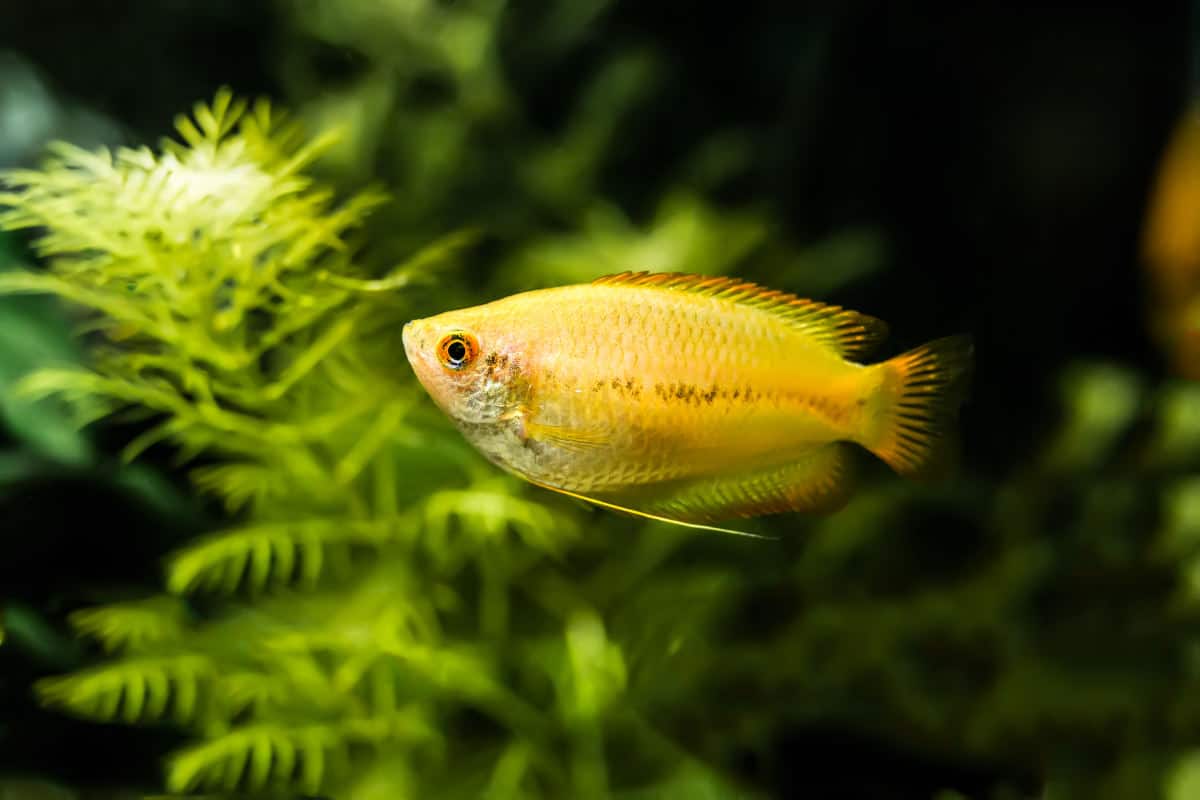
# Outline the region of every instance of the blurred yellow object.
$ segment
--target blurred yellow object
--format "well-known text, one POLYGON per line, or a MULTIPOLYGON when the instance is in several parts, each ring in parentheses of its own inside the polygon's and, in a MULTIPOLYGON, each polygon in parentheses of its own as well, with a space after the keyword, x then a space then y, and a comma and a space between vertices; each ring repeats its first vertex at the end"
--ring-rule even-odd
POLYGON ((1172 370, 1183 377, 1200 380, 1200 106, 1192 106, 1180 120, 1167 146, 1150 199, 1141 252, 1151 279, 1151 303, 1149 317, 1152 333, 1167 353, 1172 370))

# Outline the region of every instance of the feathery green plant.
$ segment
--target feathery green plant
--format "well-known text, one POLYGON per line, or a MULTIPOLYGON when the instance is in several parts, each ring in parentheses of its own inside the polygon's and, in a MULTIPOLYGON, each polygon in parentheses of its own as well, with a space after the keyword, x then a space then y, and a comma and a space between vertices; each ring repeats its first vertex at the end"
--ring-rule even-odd
MULTIPOLYGON (((451 796, 444 789, 463 774, 455 759, 491 752, 462 796, 603 797, 608 787, 604 755, 615 699, 625 690, 627 665, 596 612, 554 577, 555 566, 580 533, 574 517, 515 495, 513 484, 485 466, 424 406, 400 354, 397 321, 408 311, 405 288, 463 244, 462 235, 443 239, 379 278, 360 266, 353 232, 384 198, 375 190, 341 198, 303 173, 334 139, 309 140, 264 101, 249 107, 225 91, 176 122, 182 141, 148 149, 88 152, 60 144, 44 168, 9 172, 0 202, 0 227, 34 231, 33 245, 49 269, 0 274, 0 293, 51 293, 82 310, 78 327, 88 346, 89 364, 38 370, 24 384, 30 396, 59 395, 89 410, 81 423, 120 413, 147 427, 124 451, 128 460, 163 442, 174 447, 182 463, 204 457, 192 473, 196 488, 224 502, 231 523, 174 554, 165 568, 167 596, 79 611, 71 619, 77 630, 99 642, 111 657, 85 670, 45 680, 37 687, 43 702, 81 716, 137 724, 171 724, 191 730, 196 742, 171 758, 164 785, 173 792, 285 790, 355 797, 451 796), (406 467, 414 457, 451 480, 438 491, 406 467), (484 715, 486 745, 458 751, 480 734, 463 727, 466 712, 484 715), (226 598, 207 614, 192 612, 188 597, 226 598), (519 595, 520 580, 533 575, 530 595, 519 595), (519 625, 510 609, 524 607, 519 625)), ((653 760, 664 775, 712 775, 670 749, 653 760)), ((649 737, 648 727, 630 718, 620 723, 649 737)))

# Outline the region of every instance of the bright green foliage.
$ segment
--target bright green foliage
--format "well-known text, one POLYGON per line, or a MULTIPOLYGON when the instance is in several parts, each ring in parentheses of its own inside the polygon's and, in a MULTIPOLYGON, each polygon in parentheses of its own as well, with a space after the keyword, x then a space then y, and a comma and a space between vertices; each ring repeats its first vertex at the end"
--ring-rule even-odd
MULTIPOLYGON (((599 797, 609 790, 605 740, 637 719, 619 708, 629 667, 601 617, 556 566, 579 541, 580 525, 572 515, 514 494, 514 483, 483 464, 421 399, 400 353, 397 321, 409 312, 406 290, 466 240, 452 236, 378 278, 359 266, 351 237, 367 211, 383 201, 374 192, 341 199, 301 171, 333 140, 307 141, 264 102, 248 107, 225 92, 177 123, 183 141, 152 151, 86 152, 61 144, 43 170, 10 172, 0 212, 3 228, 41 230, 33 244, 50 269, 0 274, 0 293, 51 293, 83 309, 90 363, 42 368, 23 382, 28 397, 53 395, 99 412, 139 418, 146 430, 125 448, 129 458, 166 442, 185 460, 204 456, 193 472, 196 488, 217 498, 238 520, 193 542, 166 563, 166 596, 78 611, 71 622, 111 654, 111 660, 38 684, 41 700, 71 713, 102 720, 184 726, 197 738, 167 766, 166 789, 176 792, 288 790, 350 798, 429 796, 458 779, 458 759, 490 753, 467 782, 498 797, 599 797), (486 746, 462 750, 455 721, 469 709, 492 720, 486 746), (233 601, 201 616, 183 599, 192 594, 233 601), (446 476, 435 485, 411 470, 415 454, 423 471, 446 476)), ((677 753, 656 757, 646 780, 668 780, 676 765, 701 782, 707 773, 677 753)))
POLYGON ((234 791, 243 788, 255 791, 272 788, 299 790, 315 794, 330 783, 330 776, 344 776, 351 770, 351 749, 357 746, 399 746, 433 737, 433 732, 418 714, 398 712, 391 715, 299 727, 270 724, 247 726, 183 751, 174 758, 169 766, 167 784, 172 792, 185 793, 204 786, 234 791))
POLYGON ((201 656, 181 655, 166 657, 130 657, 119 662, 61 678, 48 679, 39 685, 40 697, 47 703, 65 708, 77 714, 104 720, 117 719, 129 723, 158 720, 168 716, 181 724, 195 720, 198 713, 197 700, 204 684, 212 681, 215 671, 212 662, 201 656))
POLYGON ((177 598, 168 596, 92 609, 82 609, 71 614, 71 622, 78 631, 100 642, 106 651, 113 652, 121 650, 141 651, 175 641, 182 635, 186 622, 184 604, 177 598))
POLYGON ((396 536, 396 523, 388 520, 355 520, 332 518, 317 520, 295 520, 260 524, 228 530, 201 541, 175 557, 168 566, 167 585, 169 590, 182 593, 200 589, 233 593, 240 587, 259 592, 271 583, 298 584, 314 587, 329 567, 345 563, 348 557, 348 546, 354 543, 377 543, 396 536))
POLYGON ((38 253, 55 260, 52 274, 13 272, 0 276, 0 288, 7 292, 51 292, 100 313, 86 323, 112 344, 94 349, 95 371, 43 371, 28 384, 31 392, 101 399, 109 411, 133 406, 167 416, 127 449, 130 456, 169 436, 194 453, 218 447, 248 458, 272 458, 275 445, 296 443, 275 467, 300 481, 319 470, 302 442, 331 426, 350 425, 366 408, 311 410, 312 393, 289 392, 315 369, 337 370, 339 359, 324 359, 351 331, 355 317, 345 308, 352 291, 329 282, 327 275, 347 273, 347 234, 379 197, 368 193, 333 207, 332 195, 297 174, 321 149, 320 142, 301 146, 295 132, 261 103, 249 113, 225 93, 178 126, 188 146, 171 144, 160 157, 147 150, 87 153, 63 144, 43 172, 15 171, 7 177, 16 191, 0 197, 10 207, 0 220, 6 228, 50 226, 37 242, 38 253), (308 427, 275 422, 302 406, 308 427))

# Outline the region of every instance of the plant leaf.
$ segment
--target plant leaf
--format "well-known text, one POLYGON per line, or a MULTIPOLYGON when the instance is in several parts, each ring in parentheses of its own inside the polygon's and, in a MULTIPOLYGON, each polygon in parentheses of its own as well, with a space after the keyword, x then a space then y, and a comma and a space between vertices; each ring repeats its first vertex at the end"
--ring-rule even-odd
POLYGON ((78 716, 106 721, 119 719, 127 724, 155 721, 167 716, 180 723, 188 723, 196 719, 201 708, 200 701, 216 672, 213 663, 203 656, 189 655, 125 659, 68 675, 43 679, 36 686, 38 696, 44 704, 66 710, 78 716))
POLYGON ((331 565, 329 554, 340 555, 339 550, 353 544, 377 545, 394 537, 403 520, 395 518, 356 521, 335 518, 266 523, 229 530, 200 540, 172 557, 168 565, 167 578, 168 591, 179 594, 201 589, 229 594, 244 588, 252 592, 260 592, 272 585, 286 584, 297 581, 306 586, 314 586, 331 565))

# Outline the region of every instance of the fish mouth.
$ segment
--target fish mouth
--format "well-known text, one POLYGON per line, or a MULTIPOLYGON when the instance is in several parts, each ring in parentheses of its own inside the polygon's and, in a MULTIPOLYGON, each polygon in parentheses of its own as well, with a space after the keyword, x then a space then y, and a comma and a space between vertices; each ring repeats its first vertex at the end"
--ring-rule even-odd
POLYGON ((406 356, 410 364, 415 370, 418 365, 418 355, 422 348, 423 343, 418 334, 418 327, 416 319, 405 323, 402 329, 402 341, 406 356))

